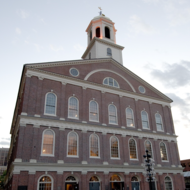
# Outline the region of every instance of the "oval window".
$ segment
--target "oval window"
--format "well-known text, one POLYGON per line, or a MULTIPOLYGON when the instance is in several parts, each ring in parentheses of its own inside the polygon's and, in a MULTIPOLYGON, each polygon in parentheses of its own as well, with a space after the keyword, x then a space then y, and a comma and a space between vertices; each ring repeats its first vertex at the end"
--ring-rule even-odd
POLYGON ((139 86, 138 88, 141 93, 145 93, 145 88, 143 86, 139 86))
POLYGON ((77 69, 73 68, 70 69, 70 74, 75 77, 77 77, 79 75, 79 71, 77 69))

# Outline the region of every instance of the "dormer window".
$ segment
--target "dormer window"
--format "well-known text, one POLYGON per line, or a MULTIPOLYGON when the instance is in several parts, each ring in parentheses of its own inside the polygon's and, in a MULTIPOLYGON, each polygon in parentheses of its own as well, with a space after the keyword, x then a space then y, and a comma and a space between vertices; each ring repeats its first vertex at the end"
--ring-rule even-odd
POLYGON ((100 35, 100 27, 99 27, 97 28, 96 29, 96 37, 98 37, 99 39, 100 35))
POLYGON ((105 37, 110 39, 110 29, 107 27, 105 27, 105 37))
POLYGON ((118 82, 114 79, 110 77, 106 77, 103 81, 103 84, 106 85, 114 87, 119 88, 119 86, 118 82))
POLYGON ((111 48, 107 48, 107 56, 112 56, 112 52, 111 48))

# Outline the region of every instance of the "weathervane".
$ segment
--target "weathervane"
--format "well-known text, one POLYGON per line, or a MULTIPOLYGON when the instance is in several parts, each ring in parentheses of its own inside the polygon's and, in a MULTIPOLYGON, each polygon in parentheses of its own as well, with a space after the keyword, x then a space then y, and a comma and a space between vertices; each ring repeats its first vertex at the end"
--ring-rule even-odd
POLYGON ((102 15, 102 11, 101 7, 98 7, 100 10, 99 14, 102 15))

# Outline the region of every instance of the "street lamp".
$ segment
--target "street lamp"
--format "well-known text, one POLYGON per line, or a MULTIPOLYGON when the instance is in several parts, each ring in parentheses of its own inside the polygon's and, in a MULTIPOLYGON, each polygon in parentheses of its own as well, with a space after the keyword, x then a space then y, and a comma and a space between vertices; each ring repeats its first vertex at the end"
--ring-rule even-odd
POLYGON ((155 179, 154 174, 155 176, 154 167, 152 167, 156 164, 154 164, 154 160, 152 159, 150 154, 148 154, 148 150, 146 150, 146 155, 143 155, 144 159, 145 158, 144 162, 145 160, 145 165, 144 163, 145 168, 146 176, 145 174, 146 178, 146 181, 149 182, 149 186, 150 190, 154 190, 152 188, 152 182, 156 180, 155 179))

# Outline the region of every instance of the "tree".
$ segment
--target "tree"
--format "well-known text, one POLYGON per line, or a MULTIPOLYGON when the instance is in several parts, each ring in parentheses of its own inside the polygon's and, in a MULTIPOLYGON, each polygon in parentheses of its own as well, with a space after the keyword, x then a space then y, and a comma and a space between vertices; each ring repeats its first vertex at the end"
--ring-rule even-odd
POLYGON ((7 171, 5 170, 1 176, 0 177, 0 189, 3 189, 4 188, 4 184, 7 171))

